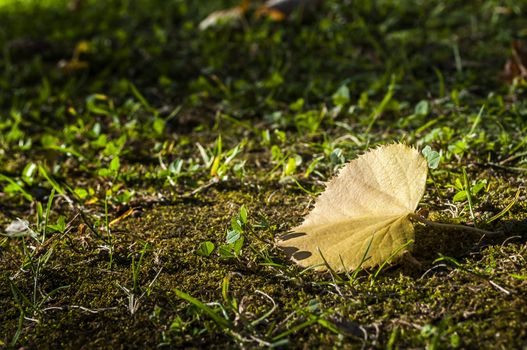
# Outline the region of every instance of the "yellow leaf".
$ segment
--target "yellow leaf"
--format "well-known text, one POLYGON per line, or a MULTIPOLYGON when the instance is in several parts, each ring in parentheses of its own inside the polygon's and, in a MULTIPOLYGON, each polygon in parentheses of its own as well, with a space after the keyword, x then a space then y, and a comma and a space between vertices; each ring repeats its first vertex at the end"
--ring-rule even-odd
POLYGON ((89 43, 86 41, 82 41, 78 42, 76 47, 74 51, 74 55, 78 56, 77 57, 82 53, 90 52, 89 51, 89 43))
MULTIPOLYGON (((414 229, 408 217, 414 212, 424 192, 427 174, 427 163, 417 150, 402 144, 391 144, 374 149, 352 161, 341 170, 338 176, 328 183, 326 190, 319 196, 312 211, 308 214, 303 223, 281 238, 277 243, 298 264, 305 267, 313 266, 320 270, 326 270, 324 259, 333 270, 340 272, 349 271, 358 267, 371 267, 382 263, 402 246, 414 238, 414 229), (363 262, 365 254, 368 258, 363 262)), ((400 250, 397 255, 403 254, 404 250, 400 250)))
POLYGON ((282 21, 286 19, 286 16, 282 11, 273 9, 263 6, 257 10, 256 15, 259 16, 267 16, 274 21, 282 21))
POLYGON ((135 210, 132 208, 130 208, 118 217, 112 220, 109 224, 110 227, 112 227, 116 225, 118 223, 134 213, 135 210))

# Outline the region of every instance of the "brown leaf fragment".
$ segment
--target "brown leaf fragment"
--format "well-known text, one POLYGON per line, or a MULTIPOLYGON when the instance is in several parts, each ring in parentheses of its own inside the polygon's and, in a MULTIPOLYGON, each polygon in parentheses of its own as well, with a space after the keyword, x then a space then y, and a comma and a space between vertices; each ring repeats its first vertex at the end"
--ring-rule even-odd
POLYGON ((524 41, 518 40, 514 40, 512 43, 511 52, 511 56, 506 63, 504 67, 503 71, 500 78, 509 84, 513 83, 515 79, 527 79, 527 45, 524 41))
POLYGON ((269 0, 256 11, 256 16, 267 16, 275 21, 282 21, 288 18, 293 12, 298 11, 302 14, 312 13, 322 2, 321 0, 269 0))

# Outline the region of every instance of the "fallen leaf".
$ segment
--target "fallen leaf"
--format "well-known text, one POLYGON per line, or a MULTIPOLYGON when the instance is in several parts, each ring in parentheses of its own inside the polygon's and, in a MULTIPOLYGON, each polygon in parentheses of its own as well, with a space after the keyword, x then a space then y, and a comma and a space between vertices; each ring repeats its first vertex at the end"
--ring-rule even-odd
POLYGON ((501 77, 506 83, 512 84, 516 78, 520 78, 527 79, 527 45, 523 42, 519 40, 514 40, 512 43, 512 53, 509 59, 506 63, 503 71, 501 77))
POLYGON ((71 0, 68 4, 67 6, 70 11, 75 12, 79 11, 83 8, 85 4, 85 0, 71 0))
POLYGON ((199 29, 203 31, 207 29, 221 24, 230 23, 236 22, 242 18, 249 7, 249 0, 243 0, 241 4, 235 7, 223 10, 216 11, 209 14, 205 19, 201 21, 199 25, 199 29))
POLYGON ((38 237, 36 233, 29 227, 29 221, 18 218, 11 222, 5 229, 5 233, 4 235, 12 238, 19 237, 24 237, 28 236, 34 238, 38 237))
POLYGON ((257 17, 263 16, 267 16, 268 17, 272 20, 277 22, 282 21, 286 19, 286 14, 278 10, 277 10, 263 6, 263 7, 259 8, 256 12, 257 17))
POLYGON ((280 239, 277 243, 295 262, 304 267, 314 267, 318 270, 327 270, 327 265, 337 272, 349 271, 359 267, 371 267, 382 263, 392 256, 399 256, 406 250, 400 248, 414 238, 414 230, 409 218, 415 211, 425 189, 427 173, 427 163, 417 150, 402 144, 392 144, 377 148, 368 152, 347 164, 334 179, 329 182, 326 189, 318 198, 313 209, 306 217, 302 224, 280 239))
POLYGON ((322 0, 267 0, 262 6, 251 5, 250 0, 243 0, 240 5, 227 9, 211 12, 205 19, 200 22, 199 27, 202 31, 215 26, 225 24, 239 22, 249 11, 258 17, 266 16, 275 21, 282 21, 288 18, 293 12, 297 11, 302 14, 311 13, 322 3, 322 0))
POLYGON ((280 21, 284 20, 288 17, 295 11, 299 11, 303 13, 309 12, 313 12, 322 2, 321 0, 267 0, 264 5, 259 8, 256 13, 258 17, 264 15, 269 17, 275 21, 280 21))

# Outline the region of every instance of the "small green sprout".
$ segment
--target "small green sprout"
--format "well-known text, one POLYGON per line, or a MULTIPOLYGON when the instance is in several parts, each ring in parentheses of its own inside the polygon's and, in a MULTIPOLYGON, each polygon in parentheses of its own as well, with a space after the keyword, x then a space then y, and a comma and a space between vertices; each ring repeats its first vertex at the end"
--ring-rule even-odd
POLYGON ((422 154, 425 158, 430 169, 437 169, 441 159, 441 155, 439 152, 432 150, 432 148, 428 145, 422 150, 422 154))
POLYGON ((207 257, 211 255, 215 248, 215 244, 209 241, 203 241, 205 242, 201 242, 196 250, 196 254, 202 256, 207 257))

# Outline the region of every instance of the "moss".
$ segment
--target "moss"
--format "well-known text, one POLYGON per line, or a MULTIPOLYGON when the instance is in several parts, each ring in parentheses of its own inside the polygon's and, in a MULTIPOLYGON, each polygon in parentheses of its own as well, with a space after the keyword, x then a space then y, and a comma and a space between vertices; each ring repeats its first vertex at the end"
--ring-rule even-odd
POLYGON ((192 2, 133 1, 123 8, 123 1, 88 1, 81 11, 69 11, 60 1, 50 7, 14 6, 0 12, 0 46, 4 48, 0 79, 0 171, 33 195, 34 201, 28 201, 4 179, 0 186, 0 231, 19 216, 35 224, 39 203, 45 207, 53 186, 56 191, 49 221, 54 226, 61 215, 67 224, 65 231, 49 228, 44 245, 29 238, 0 238, 0 348, 20 335, 13 348, 250 348, 274 345, 292 348, 525 348, 527 203, 524 192, 505 215, 491 222, 486 222, 505 208, 525 185, 525 83, 504 87, 496 78, 509 55, 510 39, 525 30, 525 4, 500 10, 475 0, 445 5, 445 1, 409 2, 347 2, 327 0, 312 18, 276 23, 247 16, 242 25, 222 26, 197 34, 195 25, 210 12, 225 5, 225 1, 192 2), (469 224, 504 232, 503 236, 483 237, 459 230, 439 229, 416 224, 416 239, 411 256, 387 267, 374 279, 375 270, 362 271, 354 278, 304 271, 289 261, 273 244, 275 237, 300 223, 316 195, 345 162, 373 145, 398 140, 442 152, 439 168, 430 171, 428 189, 420 207, 431 220, 469 224), (250 212, 240 256, 226 259, 217 252, 242 204, 250 212), (65 73, 56 64, 70 57, 77 43, 86 41, 90 51, 80 54, 90 69, 65 73), (473 218, 467 203, 452 201, 464 183, 463 168, 471 184, 488 183, 473 199, 473 218), (217 247, 210 257, 196 255, 196 247, 209 240, 217 247), (55 182, 38 173, 23 173, 31 163, 43 165, 55 182), (350 95, 339 103, 331 97, 345 85, 350 95), (175 290, 185 292, 208 306, 183 300, 175 290), (394 95, 384 100, 391 79, 395 79, 394 95), (460 54, 457 67, 452 62, 452 52, 460 54), (217 323, 209 311, 228 321, 217 323))
MULTIPOLYGON (((443 252, 464 259, 462 268, 446 265, 420 277, 432 264, 438 250, 429 255, 415 254, 424 264, 421 271, 406 273, 404 265, 391 267, 371 286, 363 276, 354 284, 327 284, 327 276, 311 273, 299 275, 297 270, 281 258, 272 258, 283 267, 263 266, 261 251, 254 251, 251 247, 275 252, 271 245, 252 242, 248 235, 248 244, 239 259, 223 260, 215 253, 210 257, 197 256, 194 252, 199 242, 206 240, 221 244, 225 237, 225 231, 241 203, 250 209, 250 220, 257 220, 256 212, 271 216, 289 225, 289 213, 302 213, 303 201, 289 202, 291 193, 286 191, 227 191, 211 188, 192 201, 182 200, 146 211, 140 216, 126 218, 113 228, 114 264, 109 268, 109 255, 96 245, 99 241, 93 237, 92 247, 79 254, 68 244, 57 245, 40 278, 39 289, 48 293, 58 287, 68 285, 41 306, 36 315, 40 323, 24 322, 20 342, 29 347, 47 343, 50 347, 98 346, 111 347, 126 343, 130 346, 156 346, 163 343, 172 346, 201 346, 205 344, 237 344, 240 340, 236 337, 259 336, 266 341, 315 317, 331 322, 331 327, 323 322, 301 328, 294 332, 295 343, 317 347, 325 344, 360 345, 364 336, 370 345, 382 347, 397 328, 399 333, 396 344, 401 347, 422 347, 433 339, 422 336, 422 326, 431 325, 442 343, 449 344, 451 335, 455 333, 460 337, 463 347, 520 346, 527 309, 524 304, 523 281, 511 277, 507 259, 522 250, 524 242, 503 248, 493 246, 464 257, 471 242, 443 252), (174 289, 181 290, 204 302, 222 303, 234 329, 228 332, 220 328, 200 310, 177 297, 174 289), (139 270, 138 290, 134 293, 138 306, 133 315, 130 310, 130 300, 121 287, 133 289, 132 261, 136 262, 145 241, 149 245, 139 270), (229 277, 228 300, 222 296, 222 284, 225 277, 229 277), (256 325, 250 325, 274 306, 275 310, 256 325), (272 203, 261 205, 272 192, 276 198, 272 203), (512 292, 508 295, 492 285, 491 281, 512 292), (181 319, 182 327, 171 326, 176 319, 181 319)), ((18 313, 9 290, 2 288, 2 310, 10 310, 2 314, 2 332, 13 335, 17 327, 18 313)), ((431 245, 446 244, 447 235, 419 232, 417 250, 429 250, 431 245)), ((31 274, 26 272, 13 281, 26 296, 31 293, 31 274)), ((517 274, 526 274, 527 267, 519 259, 515 265, 517 274)), ((267 230, 257 231, 261 238, 273 239, 267 230)), ((75 234, 71 234, 70 240, 75 246, 75 234)), ((4 271, 4 281, 10 275, 4 271)), ((220 315, 222 310, 212 305, 220 315)))

